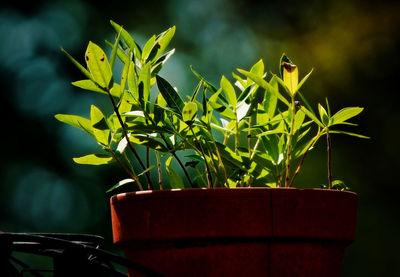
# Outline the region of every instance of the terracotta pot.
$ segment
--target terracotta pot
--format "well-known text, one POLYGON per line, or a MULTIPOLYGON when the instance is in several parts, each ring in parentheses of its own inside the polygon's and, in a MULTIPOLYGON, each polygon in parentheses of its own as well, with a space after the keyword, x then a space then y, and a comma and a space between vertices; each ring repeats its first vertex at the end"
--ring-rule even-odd
MULTIPOLYGON (((339 276, 345 248, 355 239, 357 194, 349 192, 315 189, 302 189, 238 188, 236 189, 195 189, 137 192, 115 195, 111 199, 112 222, 114 241, 124 252, 126 257, 166 276, 271 276, 275 277, 296 276, 326 276, 339 276)), ((132 271, 129 276, 137 276, 132 271)))

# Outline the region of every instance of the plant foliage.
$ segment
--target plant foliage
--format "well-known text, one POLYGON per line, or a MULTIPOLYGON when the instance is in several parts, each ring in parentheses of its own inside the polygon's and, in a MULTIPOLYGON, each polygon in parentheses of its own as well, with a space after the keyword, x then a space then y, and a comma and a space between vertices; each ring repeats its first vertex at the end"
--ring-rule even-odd
POLYGON ((265 73, 263 60, 259 60, 248 70, 239 69, 232 76, 234 81, 222 75, 219 86, 214 86, 192 68, 198 83, 191 97, 185 98, 165 79, 159 75, 160 70, 174 52, 166 50, 175 32, 175 27, 153 36, 141 48, 130 34, 121 26, 111 20, 117 38, 114 43, 106 42, 112 51, 108 58, 103 48, 90 41, 85 54, 86 66, 82 65, 67 53, 62 50, 84 75, 85 79, 73 82, 74 86, 108 96, 113 109, 110 115, 93 105, 90 109, 90 119, 74 115, 56 114, 56 119, 86 132, 96 140, 100 147, 100 152, 74 158, 75 163, 97 165, 118 163, 129 175, 109 190, 128 184, 135 184, 137 190, 152 189, 198 187, 248 187, 252 186, 291 187, 307 154, 322 137, 327 138, 328 174, 328 188, 346 189, 344 183, 338 180, 332 180, 331 167, 331 134, 342 134, 365 138, 364 136, 335 128, 344 125, 355 125, 347 121, 360 113, 364 109, 359 107, 347 107, 331 115, 328 101, 326 109, 320 103, 316 114, 299 90, 310 76, 310 71, 299 83, 299 68, 284 54, 280 62, 280 76, 265 73), (116 59, 121 61, 123 68, 120 76, 112 74, 116 59), (158 183, 154 184, 151 171, 158 173, 158 183), (152 156, 157 158, 157 166, 148 164, 152 156), (137 150, 142 147, 147 155, 139 155, 137 150), (185 179, 176 170, 176 165, 183 171, 185 179), (151 91, 157 91, 157 95, 152 100, 151 91), (168 182, 162 178, 165 170, 168 182), (184 164, 181 152, 186 156, 184 164))

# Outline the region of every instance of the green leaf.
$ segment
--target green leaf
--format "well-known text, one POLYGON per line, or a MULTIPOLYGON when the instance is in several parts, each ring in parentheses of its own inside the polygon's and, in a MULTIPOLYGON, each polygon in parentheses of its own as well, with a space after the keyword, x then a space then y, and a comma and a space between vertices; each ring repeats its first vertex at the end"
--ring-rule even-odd
POLYGON ((287 62, 283 62, 282 64, 283 72, 283 80, 285 85, 289 90, 292 95, 295 95, 296 91, 297 93, 298 81, 298 69, 296 65, 287 62))
MULTIPOLYGON (((89 91, 98 92, 104 94, 108 94, 106 90, 101 88, 97 85, 91 80, 89 79, 85 79, 87 80, 81 80, 73 82, 71 84, 82 89, 89 90, 89 91)), ((114 82, 113 87, 110 91, 111 95, 112 95, 119 98, 121 94, 120 91, 120 85, 114 82)))
POLYGON ((118 47, 120 40, 121 31, 120 31, 117 36, 116 40, 112 48, 112 50, 110 59, 110 63, 111 71, 114 67, 114 65, 117 54, 118 47))
POLYGON ((130 136, 129 141, 135 144, 142 145, 161 152, 169 152, 168 148, 161 142, 149 136, 145 135, 138 135, 134 136, 130 136))
POLYGON ((131 60, 129 64, 128 79, 128 88, 131 93, 132 97, 137 101, 138 101, 139 97, 138 91, 137 80, 135 64, 134 64, 131 60))
POLYGON ((113 162, 114 160, 112 156, 108 154, 91 154, 81 157, 77 158, 73 158, 74 162, 79 164, 96 165, 100 165, 109 164, 113 162))
POLYGON ((190 66, 191 70, 193 73, 199 80, 203 81, 203 82, 206 86, 212 93, 216 93, 218 89, 213 85, 209 82, 203 77, 193 69, 193 66, 190 66))
MULTIPOLYGON (((256 84, 272 93, 280 100, 286 105, 291 108, 291 104, 280 94, 278 90, 269 83, 262 78, 253 73, 241 69, 237 69, 239 72, 253 80, 256 84)), ((275 79, 277 79, 279 81, 278 77, 274 76, 273 76, 270 81, 271 82, 275 79)))
POLYGON ((92 104, 90 114, 93 131, 95 137, 99 144, 106 145, 106 147, 109 143, 109 140, 110 130, 108 126, 105 118, 103 114, 100 109, 93 105, 92 104))
POLYGON ((138 91, 139 97, 138 99, 146 111, 146 103, 148 102, 150 95, 150 77, 151 79, 150 72, 151 65, 152 64, 149 63, 145 64, 140 73, 138 83, 138 91))
POLYGON ((141 51, 134 40, 132 36, 123 28, 119 25, 113 21, 111 20, 110 22, 112 26, 113 26, 117 33, 121 33, 121 35, 123 39, 127 45, 131 50, 134 54, 135 57, 140 60, 141 58, 141 51))
POLYGON ((153 77, 160 72, 161 69, 165 62, 174 54, 175 50, 176 49, 172 49, 158 58, 152 65, 151 72, 152 77, 153 77))
POLYGON ((158 58, 168 46, 175 33, 176 28, 177 27, 173 26, 159 35, 157 38, 156 42, 157 47, 157 51, 153 58, 152 57, 152 61, 158 58))
POLYGON ((369 139, 371 138, 363 135, 362 135, 350 132, 344 131, 334 130, 330 130, 329 133, 331 133, 342 134, 356 137, 365 139, 369 139))
POLYGON ((318 104, 318 107, 320 118, 322 122, 325 126, 328 126, 329 122, 329 118, 327 113, 324 107, 320 104, 318 104))
POLYGON ((227 80, 225 76, 222 76, 221 81, 221 87, 224 92, 229 104, 236 108, 237 103, 237 99, 236 94, 234 88, 231 83, 227 80))
POLYGON ((363 111, 363 108, 359 107, 348 107, 342 109, 333 115, 331 119, 330 125, 333 125, 342 123, 351 118, 354 117, 363 111))
POLYGON ((277 105, 277 101, 278 99, 275 92, 274 91, 278 91, 278 83, 276 79, 271 79, 270 84, 273 89, 273 91, 271 91, 271 88, 267 87, 266 92, 265 98, 263 103, 265 112, 268 114, 269 118, 273 118, 275 115, 277 105))
MULTIPOLYGON (((122 61, 123 64, 129 63, 130 61, 130 57, 124 53, 121 49, 117 48, 116 50, 116 54, 118 58, 122 61)), ((105 41, 108 46, 112 48, 110 49, 114 49, 114 44, 113 44, 110 42, 106 40, 107 41, 105 41)), ((111 61, 110 64, 111 66, 111 61)))
POLYGON ((167 103, 169 108, 170 108, 175 112, 178 114, 182 114, 182 110, 184 106, 184 103, 180 96, 175 90, 166 80, 161 77, 157 75, 156 78, 158 88, 163 97, 167 103))
POLYGON ((110 84, 112 77, 112 73, 111 68, 106 55, 104 51, 97 45, 92 42, 89 42, 86 52, 85 57, 88 68, 93 80, 102 88, 108 88, 110 84))
POLYGON ((193 121, 198 109, 197 104, 193 102, 186 102, 182 111, 182 117, 184 122, 186 123, 191 122, 193 121))
POLYGON ((61 48, 61 50, 70 60, 86 77, 90 79, 92 78, 90 72, 85 68, 69 54, 65 49, 61 48))
POLYGON ((75 115, 61 114, 56 114, 55 117, 59 121, 67 124, 82 130, 86 132, 92 136, 94 136, 91 122, 89 119, 79 116, 75 115))
POLYGON ((125 179, 120 181, 112 187, 105 192, 108 193, 122 186, 130 183, 134 183, 135 181, 133 179, 127 178, 129 179, 125 179))
POLYGON ((155 45, 156 37, 154 34, 146 43, 144 47, 143 46, 142 55, 142 61, 145 62, 146 62, 148 57, 149 57, 150 53, 155 45))
POLYGON ((307 80, 313 71, 313 68, 300 82, 297 86, 296 91, 297 93, 303 85, 307 80))
POLYGON ((301 106, 300 110, 304 112, 307 116, 321 127, 321 128, 325 128, 324 124, 322 124, 322 122, 311 112, 306 108, 303 106, 301 106))
POLYGON ((181 178, 176 172, 173 168, 172 165, 173 156, 171 156, 167 159, 166 164, 166 171, 168 178, 170 182, 170 186, 174 189, 182 189, 184 188, 184 184, 181 178))

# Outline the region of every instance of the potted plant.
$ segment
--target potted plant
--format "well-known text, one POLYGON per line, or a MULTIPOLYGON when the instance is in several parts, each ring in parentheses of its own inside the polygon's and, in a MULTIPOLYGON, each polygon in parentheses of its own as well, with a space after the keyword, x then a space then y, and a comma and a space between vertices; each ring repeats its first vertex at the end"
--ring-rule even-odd
POLYGON ((194 75, 199 81, 192 94, 184 96, 158 73, 175 50, 165 51, 175 32, 175 26, 156 36, 152 36, 141 48, 123 27, 111 21, 116 33, 115 43, 107 42, 111 52, 108 58, 103 48, 89 41, 85 56, 86 66, 82 65, 63 50, 86 78, 71 84, 83 89, 103 94, 109 98, 113 111, 110 115, 92 104, 89 118, 74 115, 56 114, 56 119, 83 130, 95 139, 101 148, 101 152, 73 159, 76 163, 95 165, 118 163, 129 177, 117 183, 108 191, 130 184, 133 192, 117 194, 111 198, 112 219, 114 242, 124 250, 125 256, 166 276, 217 276, 224 274, 231 276, 339 276, 344 249, 354 240, 357 196, 341 181, 333 180, 331 165, 331 134, 344 134, 364 138, 364 136, 337 129, 340 125, 355 125, 347 121, 364 110, 359 107, 349 107, 332 114, 327 100, 326 108, 319 104, 317 113, 299 91, 312 72, 299 81, 299 68, 284 54, 280 61, 280 76, 265 73, 263 61, 258 61, 248 70, 239 69, 233 76, 235 83, 222 76, 219 86, 214 86, 192 68, 194 75), (322 137, 327 141, 327 187, 315 189, 292 188, 308 153, 322 137), (112 72, 118 58, 124 68, 119 76, 112 72), (176 172, 177 167, 183 172, 184 179, 176 172))

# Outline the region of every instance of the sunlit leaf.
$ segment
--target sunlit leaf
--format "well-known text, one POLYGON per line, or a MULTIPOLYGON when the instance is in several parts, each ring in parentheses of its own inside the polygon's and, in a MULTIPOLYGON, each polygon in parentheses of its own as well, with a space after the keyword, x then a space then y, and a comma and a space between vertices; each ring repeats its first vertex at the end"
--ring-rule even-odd
POLYGON ((90 72, 85 68, 69 54, 65 49, 61 48, 61 50, 70 60, 86 77, 90 79, 92 78, 90 72))
POLYGON ((183 121, 187 123, 193 121, 194 118, 197 112, 197 110, 198 108, 196 103, 192 102, 186 102, 182 111, 182 115, 183 121))
POLYGON ((236 108, 237 103, 237 99, 236 94, 234 88, 231 83, 227 80, 225 76, 222 76, 221 81, 221 87, 223 91, 224 92, 229 104, 236 108))
POLYGON ((328 126, 329 122, 329 118, 327 113, 324 107, 320 104, 318 104, 318 107, 320 118, 322 122, 325 126, 328 126))
POLYGON ((177 27, 173 26, 161 34, 160 35, 157 40, 158 47, 157 52, 154 58, 155 59, 157 59, 163 52, 169 44, 175 33, 176 28, 177 27))
POLYGON ((174 189, 178 189, 176 188, 182 189, 184 188, 184 184, 179 174, 173 169, 172 164, 173 156, 170 156, 167 160, 165 164, 166 166, 166 171, 168 178, 170 182, 170 186, 174 189))
POLYGON ((111 155, 107 154, 91 154, 81 157, 77 158, 73 158, 74 162, 79 164, 96 165, 100 165, 109 164, 113 162, 113 158, 111 155))
POLYGON ((363 135, 362 135, 350 132, 345 131, 331 130, 330 129, 329 133, 343 134, 345 135, 354 136, 360 138, 366 139, 370 139, 371 138, 363 135))
POLYGON ((342 109, 333 115, 331 119, 330 125, 333 125, 342 123, 351 118, 354 117, 363 111, 363 108, 359 107, 348 107, 342 109))
POLYGON ((134 183, 135 181, 133 179, 127 178, 129 179, 125 179, 120 181, 112 187, 105 192, 108 193, 122 186, 130 183, 134 183))
POLYGON ((92 42, 89 42, 86 52, 85 57, 88 68, 93 80, 102 88, 108 88, 110 84, 112 77, 112 73, 111 68, 106 55, 104 51, 97 45, 92 42))
POLYGON ((286 87, 288 88, 292 95, 295 95, 296 91, 297 93, 298 79, 298 69, 296 65, 290 63, 284 62, 283 63, 282 65, 283 69, 283 80, 286 87))
POLYGON ((142 60, 145 61, 146 61, 149 56, 150 53, 155 45, 156 36, 154 34, 146 43, 143 48, 142 53, 142 60))
POLYGON ((82 130, 86 132, 92 136, 94 136, 91 122, 89 119, 79 116, 75 115, 61 114, 57 114, 56 113, 55 118, 61 122, 65 123, 82 130))
POLYGON ((306 108, 303 105, 300 109, 312 120, 320 126, 320 127, 325 128, 324 124, 322 124, 322 122, 311 112, 306 108))
POLYGON ((92 104, 90 114, 93 131, 95 137, 98 142, 103 145, 107 145, 109 144, 109 140, 110 130, 108 126, 105 118, 103 114, 100 109, 93 105, 92 104))
POLYGON ((140 60, 141 58, 141 51, 134 40, 132 36, 123 28, 119 25, 113 21, 111 20, 110 22, 112 26, 113 26, 117 33, 121 33, 121 36, 127 45, 131 50, 134 54, 135 57, 140 60))

